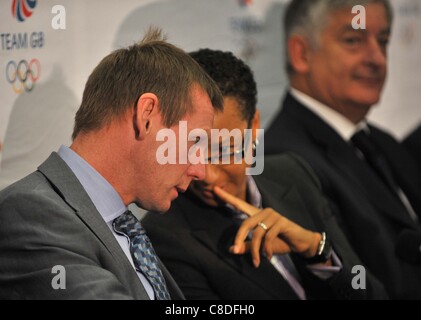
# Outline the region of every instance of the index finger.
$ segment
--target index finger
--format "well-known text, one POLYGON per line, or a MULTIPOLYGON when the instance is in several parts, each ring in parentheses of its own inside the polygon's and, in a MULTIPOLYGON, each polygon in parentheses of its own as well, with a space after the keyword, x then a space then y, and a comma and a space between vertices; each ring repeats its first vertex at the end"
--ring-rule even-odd
POLYGON ((238 198, 232 195, 227 192, 216 186, 213 190, 216 195, 222 200, 227 203, 231 205, 236 209, 250 216, 252 216, 260 212, 261 210, 238 198))

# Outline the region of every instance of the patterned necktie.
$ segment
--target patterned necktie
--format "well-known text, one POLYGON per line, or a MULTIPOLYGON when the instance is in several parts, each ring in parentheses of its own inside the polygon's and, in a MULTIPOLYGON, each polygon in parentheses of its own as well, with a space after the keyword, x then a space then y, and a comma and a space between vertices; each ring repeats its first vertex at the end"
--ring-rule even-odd
POLYGON ((142 272, 151 284, 153 288, 157 300, 171 300, 170 296, 167 289, 166 283, 159 265, 158 259, 144 228, 143 228, 138 220, 130 211, 127 211, 113 221, 113 227, 116 232, 120 234, 124 234, 128 236, 130 240, 130 251, 137 271, 142 272))

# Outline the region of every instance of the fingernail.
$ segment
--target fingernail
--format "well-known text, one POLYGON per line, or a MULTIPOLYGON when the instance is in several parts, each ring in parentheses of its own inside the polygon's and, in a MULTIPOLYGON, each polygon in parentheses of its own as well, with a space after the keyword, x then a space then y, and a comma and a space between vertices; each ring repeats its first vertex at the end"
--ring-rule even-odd
POLYGON ((253 259, 253 264, 255 268, 258 268, 259 264, 258 260, 257 259, 253 259))

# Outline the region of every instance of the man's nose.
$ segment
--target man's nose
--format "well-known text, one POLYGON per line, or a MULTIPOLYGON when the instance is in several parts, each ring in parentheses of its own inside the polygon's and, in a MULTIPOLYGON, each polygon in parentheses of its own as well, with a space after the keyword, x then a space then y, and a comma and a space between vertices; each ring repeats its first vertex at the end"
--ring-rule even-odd
POLYGON ((187 175, 193 178, 193 180, 204 180, 206 176, 206 168, 205 170, 206 164, 202 163, 197 163, 199 164, 191 164, 188 169, 187 175))
POLYGON ((376 38, 373 38, 369 40, 367 47, 367 61, 379 67, 385 67, 387 62, 387 58, 386 53, 387 48, 382 46, 376 38))
POLYGON ((208 185, 214 185, 217 180, 218 176, 218 172, 217 165, 207 164, 205 167, 205 178, 202 180, 208 185))

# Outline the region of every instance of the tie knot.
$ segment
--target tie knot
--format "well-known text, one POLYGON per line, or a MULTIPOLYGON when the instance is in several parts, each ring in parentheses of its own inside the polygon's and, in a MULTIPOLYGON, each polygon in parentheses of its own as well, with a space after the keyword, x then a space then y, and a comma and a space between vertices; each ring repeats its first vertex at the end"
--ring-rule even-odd
POLYGON ((372 141, 370 135, 364 130, 360 130, 354 134, 351 139, 352 142, 354 146, 360 150, 366 157, 369 153, 372 157, 374 154, 378 154, 378 151, 375 145, 372 141))
POLYGON ((127 211, 115 219, 114 218, 113 225, 115 230, 117 231, 125 234, 130 238, 141 235, 143 235, 146 233, 144 228, 142 226, 138 219, 132 214, 130 210, 127 210, 127 211))
POLYGON ((365 141, 365 140, 369 139, 369 135, 367 133, 364 129, 360 129, 362 130, 359 130, 355 133, 353 135, 351 139, 352 142, 357 143, 361 141, 365 141))

